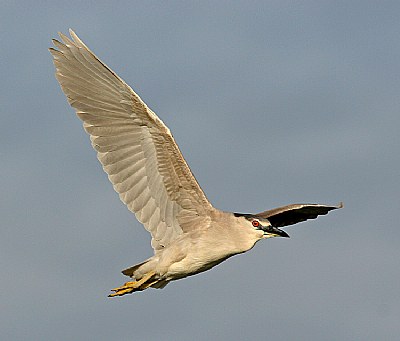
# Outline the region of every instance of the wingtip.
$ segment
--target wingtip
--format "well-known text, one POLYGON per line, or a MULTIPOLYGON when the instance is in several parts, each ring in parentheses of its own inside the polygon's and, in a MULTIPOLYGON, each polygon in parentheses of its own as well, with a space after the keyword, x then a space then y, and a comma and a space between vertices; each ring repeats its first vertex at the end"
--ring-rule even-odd
POLYGON ((70 28, 69 31, 69 33, 72 39, 76 45, 78 47, 86 49, 92 53, 93 54, 83 41, 79 38, 77 34, 70 28))
POLYGON ((72 37, 75 42, 80 41, 80 40, 76 34, 73 29, 69 28, 69 33, 71 37, 72 37))
POLYGON ((337 206, 338 210, 339 209, 344 207, 344 203, 343 202, 339 202, 339 204, 337 206))
POLYGON ((69 45, 71 45, 72 41, 64 34, 62 32, 58 32, 58 34, 60 37, 63 43, 68 46, 69 45))

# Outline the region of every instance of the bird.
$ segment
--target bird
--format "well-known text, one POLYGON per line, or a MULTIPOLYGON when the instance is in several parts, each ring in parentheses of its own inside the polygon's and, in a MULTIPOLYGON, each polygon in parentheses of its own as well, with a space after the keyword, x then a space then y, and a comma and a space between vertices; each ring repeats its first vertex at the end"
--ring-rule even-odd
POLYGON ((185 160, 170 130, 163 122, 142 100, 132 88, 94 54, 70 28, 70 38, 59 32, 61 40, 53 39, 54 47, 49 48, 56 71, 55 75, 69 103, 83 122, 84 129, 90 136, 91 143, 104 170, 121 200, 150 234, 154 255, 140 263, 125 269, 121 272, 132 279, 121 286, 113 289, 109 297, 121 296, 151 288, 163 288, 170 282, 206 271, 235 255, 249 251, 260 240, 275 237, 290 237, 281 228, 326 214, 330 211, 343 207, 342 203, 331 206, 319 204, 293 204, 254 214, 226 212, 215 208, 206 197, 185 160))

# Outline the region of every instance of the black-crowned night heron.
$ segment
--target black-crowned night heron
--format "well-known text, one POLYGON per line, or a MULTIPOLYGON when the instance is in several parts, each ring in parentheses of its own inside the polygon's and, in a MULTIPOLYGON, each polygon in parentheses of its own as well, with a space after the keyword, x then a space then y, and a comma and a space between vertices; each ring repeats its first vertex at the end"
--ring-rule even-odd
POLYGON ((278 228, 323 215, 342 206, 328 206, 316 204, 294 204, 256 214, 241 214, 221 211, 213 207, 204 194, 184 159, 169 129, 126 83, 93 54, 71 29, 72 40, 60 33, 63 43, 53 40, 56 49, 50 48, 56 69, 56 77, 70 104, 76 111, 91 139, 92 144, 105 171, 121 199, 151 234, 154 256, 121 272, 134 279, 115 289, 111 296, 118 296, 150 288, 164 288, 170 281, 179 279, 205 271, 234 255, 248 251, 261 239, 279 236, 288 237, 287 233, 278 228))

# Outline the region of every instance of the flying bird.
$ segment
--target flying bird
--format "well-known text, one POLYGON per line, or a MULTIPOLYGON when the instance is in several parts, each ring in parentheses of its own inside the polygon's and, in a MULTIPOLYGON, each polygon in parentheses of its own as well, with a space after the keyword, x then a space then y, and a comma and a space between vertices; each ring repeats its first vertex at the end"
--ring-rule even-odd
POLYGON ((113 290, 109 297, 120 296, 149 288, 163 288, 171 281, 184 278, 208 270, 232 256, 250 250, 258 240, 274 237, 289 237, 282 227, 318 217, 343 206, 329 206, 317 204, 294 204, 254 214, 232 213, 219 210, 212 206, 193 175, 169 129, 162 121, 121 78, 108 67, 70 30, 71 39, 59 32, 61 42, 54 39, 55 48, 50 48, 56 70, 56 77, 70 104, 75 110, 91 140, 92 146, 97 152, 97 156, 114 188, 128 208, 152 235, 151 245, 155 254, 146 260, 122 271, 124 275, 129 276, 132 280, 113 290))

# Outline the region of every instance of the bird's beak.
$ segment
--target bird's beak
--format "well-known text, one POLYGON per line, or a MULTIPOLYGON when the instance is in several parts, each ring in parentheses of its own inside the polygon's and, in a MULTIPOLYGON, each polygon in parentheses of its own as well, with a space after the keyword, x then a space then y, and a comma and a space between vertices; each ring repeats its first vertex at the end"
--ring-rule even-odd
POLYGON ((282 230, 272 226, 269 226, 263 229, 265 233, 266 233, 270 236, 268 237, 283 237, 290 238, 290 237, 286 232, 282 230))

